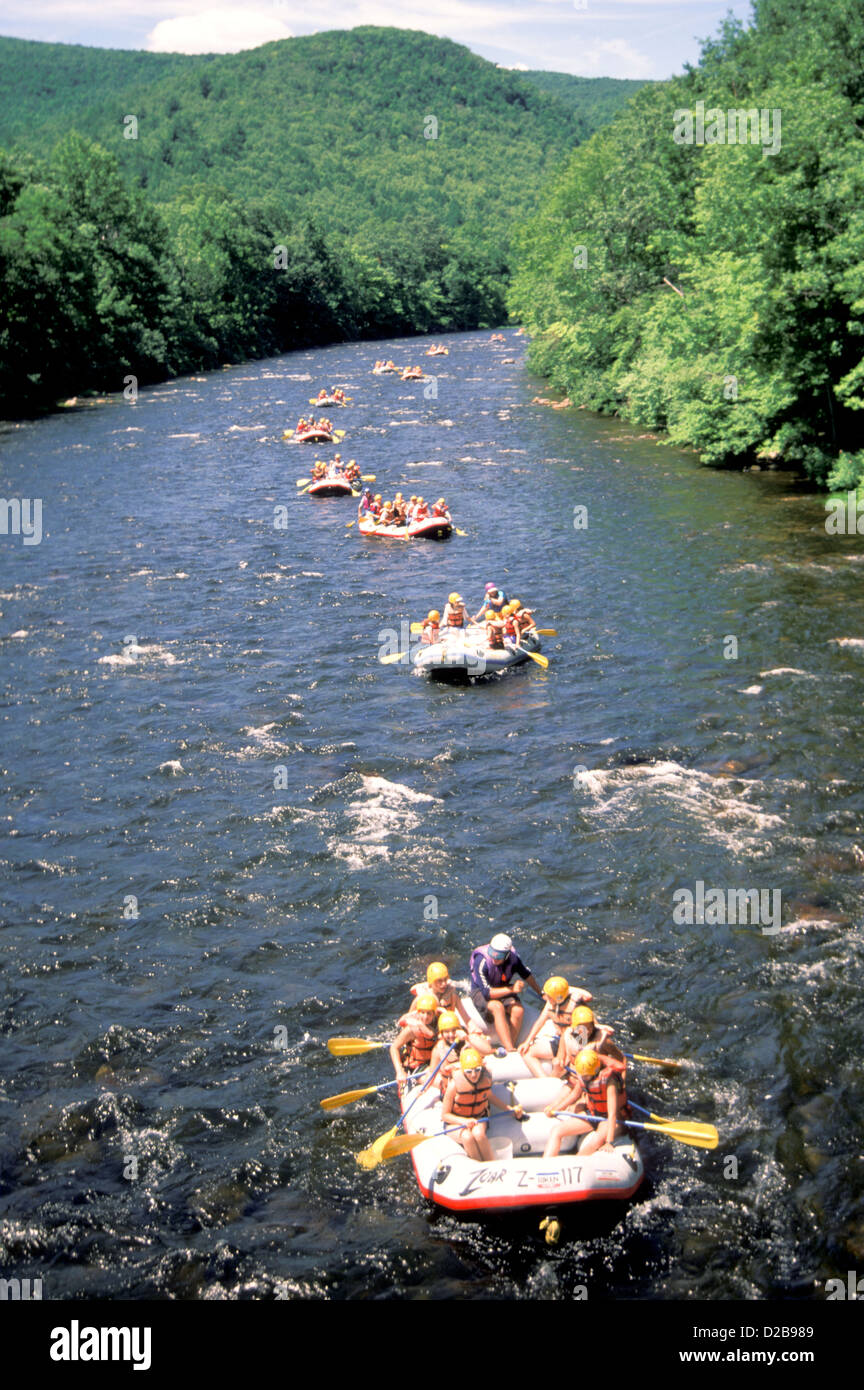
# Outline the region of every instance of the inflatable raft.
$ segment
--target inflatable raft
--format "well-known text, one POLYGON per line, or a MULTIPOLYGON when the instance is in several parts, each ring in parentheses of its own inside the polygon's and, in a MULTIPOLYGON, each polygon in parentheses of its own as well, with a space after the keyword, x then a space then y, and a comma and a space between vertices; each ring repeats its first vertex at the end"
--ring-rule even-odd
POLYGON ((538 652, 541 647, 539 636, 532 634, 525 635, 520 641, 521 651, 511 646, 503 650, 490 648, 486 641, 485 626, 473 625, 466 628, 441 629, 442 636, 438 642, 421 647, 413 657, 414 668, 436 680, 466 680, 494 675, 531 660, 525 652, 538 652))
POLYGON ((405 1133, 432 1136, 410 1152, 418 1185, 424 1197, 449 1210, 464 1213, 514 1212, 539 1206, 547 1210, 578 1202, 628 1200, 636 1191, 644 1178, 644 1167, 637 1146, 628 1135, 615 1140, 611 1150, 600 1150, 581 1159, 577 1147, 583 1136, 566 1136, 557 1158, 543 1158, 543 1151, 555 1121, 542 1112, 562 1089, 558 1078, 507 1080, 511 1068, 520 1066, 521 1058, 510 1056, 485 1060, 493 1082, 493 1092, 504 1104, 520 1104, 526 1113, 521 1121, 492 1107, 487 1135, 495 1158, 487 1163, 469 1158, 452 1133, 442 1133, 441 1095, 435 1081, 417 1098, 417 1088, 407 1088, 402 1100, 405 1133))
POLYGON ((305 430, 301 433, 286 431, 282 438, 288 439, 294 442, 305 443, 332 443, 336 442, 336 438, 335 433, 318 429, 305 430))
POLYGON ((329 477, 314 482, 306 488, 307 495, 320 498, 328 498, 354 495, 352 484, 345 479, 337 477, 329 477))
POLYGON ((427 539, 440 540, 448 538, 452 533, 452 521, 442 517, 429 517, 408 526, 383 526, 371 521, 363 520, 358 523, 358 530, 362 535, 396 539, 427 539))

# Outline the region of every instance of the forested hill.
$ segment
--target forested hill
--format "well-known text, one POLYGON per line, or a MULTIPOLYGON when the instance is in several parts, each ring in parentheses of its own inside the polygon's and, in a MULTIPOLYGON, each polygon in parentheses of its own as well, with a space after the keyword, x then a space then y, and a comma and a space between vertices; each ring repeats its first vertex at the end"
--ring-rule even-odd
POLYGON ((216 364, 339 339, 489 327, 505 321, 512 229, 541 203, 556 169, 597 123, 584 103, 568 103, 454 43, 411 30, 363 28, 271 43, 243 53, 216 57, 149 54, 0 39, 0 300, 0 411, 12 415, 84 390, 119 390, 130 373, 141 383, 216 364))
MULTIPOLYGON (((518 74, 500 69, 455 43, 411 30, 362 28, 276 42, 234 55, 185 57, 0 40, 0 146, 41 155, 72 128, 115 154, 123 175, 161 202, 197 188, 218 186, 245 199, 276 195, 288 209, 312 208, 323 227, 363 235, 413 213, 431 217, 448 229, 472 222, 485 244, 503 245, 512 218, 533 209, 542 186, 561 159, 608 114, 609 91, 597 94, 604 116, 587 118, 593 96, 561 102, 518 74)), ((619 109, 629 93, 624 83, 615 105, 619 109)))
POLYGON ((521 79, 556 97, 578 116, 591 134, 613 118, 631 96, 647 84, 644 80, 620 79, 604 77, 590 78, 542 70, 519 70, 518 74, 521 79))
POLYGON ((532 364, 580 404, 667 431, 674 443, 694 446, 706 463, 743 463, 766 457, 794 465, 842 490, 864 481, 864 8, 860 0, 756 0, 750 28, 728 19, 686 75, 639 90, 628 106, 570 157, 521 240, 509 307, 533 336, 532 364))

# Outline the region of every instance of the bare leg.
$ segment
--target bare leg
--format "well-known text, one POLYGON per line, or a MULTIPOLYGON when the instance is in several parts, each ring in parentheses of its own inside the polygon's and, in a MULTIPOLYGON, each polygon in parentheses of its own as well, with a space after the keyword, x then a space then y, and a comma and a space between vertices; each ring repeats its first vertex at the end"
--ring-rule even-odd
POLYGON ((558 1121, 551 1132, 544 1151, 544 1158, 559 1156, 562 1141, 565 1136, 572 1134, 585 1134, 593 1127, 587 1121, 579 1120, 558 1121))

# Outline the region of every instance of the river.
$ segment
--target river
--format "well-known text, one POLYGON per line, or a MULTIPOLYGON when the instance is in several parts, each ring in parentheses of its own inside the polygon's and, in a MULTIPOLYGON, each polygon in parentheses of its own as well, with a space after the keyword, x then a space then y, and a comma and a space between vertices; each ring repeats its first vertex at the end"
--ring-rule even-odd
POLYGON ((822 500, 784 472, 716 472, 616 421, 531 404, 544 387, 524 370, 525 340, 508 329, 502 345, 479 333, 446 336, 449 358, 424 359, 425 339, 334 346, 181 380, 4 428, 0 440, 2 496, 42 499, 42 541, 0 536, 4 817, 0 1125, 0 1274, 43 1278, 45 1298, 567 1299, 581 1285, 597 1300, 824 1298, 824 1282, 863 1260, 860 1026, 864 788, 860 734, 864 664, 864 537, 827 534, 822 500), (319 1098, 388 1077, 386 1053, 334 1060, 324 1044, 334 1033, 389 1039, 411 983, 437 958, 465 980, 469 949, 507 931, 540 980, 558 972, 593 991, 597 1012, 632 1051, 687 1060, 676 1074, 641 1065, 633 1082, 659 1113, 716 1123, 722 1144, 711 1153, 648 1134, 640 1143, 650 1175, 634 1202, 599 1222, 577 1210, 555 1250, 529 1225, 477 1224, 426 1211, 408 1158, 363 1173, 352 1156, 395 1121, 391 1092, 327 1114, 319 1098), (535 607, 549 661, 470 687, 437 686, 377 657, 387 630, 441 607, 454 587, 476 608, 488 579, 535 607), (466 538, 408 545, 358 538, 353 504, 297 496, 315 451, 280 441, 318 388, 334 383, 355 399, 338 417, 345 446, 382 493, 444 494, 466 538), (762 890, 771 920, 686 922, 682 892, 762 890), (379 355, 428 364, 435 385, 370 375, 379 355))

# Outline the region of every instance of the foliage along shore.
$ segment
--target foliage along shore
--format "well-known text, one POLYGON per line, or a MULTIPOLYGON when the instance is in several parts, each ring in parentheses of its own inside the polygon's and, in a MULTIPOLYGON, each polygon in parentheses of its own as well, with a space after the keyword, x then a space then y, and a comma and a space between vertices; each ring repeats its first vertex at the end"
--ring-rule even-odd
POLYGON ((685 75, 638 91, 626 109, 575 152, 543 206, 520 236, 509 307, 533 339, 529 363, 574 402, 665 433, 673 444, 695 448, 704 463, 734 465, 776 458, 839 491, 864 483, 861 421, 864 407, 864 158, 864 15, 859 0, 755 0, 752 29, 727 19, 717 39, 704 45, 700 64, 685 75), (753 108, 758 120, 739 122, 753 108))

